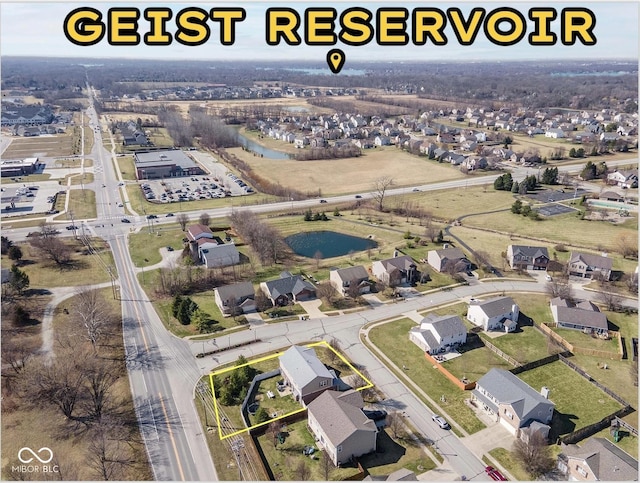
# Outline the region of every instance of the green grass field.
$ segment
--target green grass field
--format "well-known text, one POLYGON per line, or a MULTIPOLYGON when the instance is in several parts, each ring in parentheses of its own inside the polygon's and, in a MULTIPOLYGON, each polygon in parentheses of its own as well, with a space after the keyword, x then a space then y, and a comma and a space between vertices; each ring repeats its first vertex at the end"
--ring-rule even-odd
POLYGON ((102 241, 94 241, 93 245, 98 251, 98 255, 86 255, 82 244, 74 240, 65 241, 73 250, 71 261, 68 265, 58 266, 53 262, 48 260, 41 260, 41 256, 36 249, 26 244, 22 245, 25 261, 21 268, 30 278, 30 289, 95 284, 110 281, 108 273, 104 267, 114 265, 112 255, 102 241))
POLYGON ((137 179, 134 160, 132 156, 125 156, 117 158, 117 162, 121 173, 124 180, 136 181, 137 179))
POLYGON ((543 385, 550 389, 549 399, 555 403, 554 419, 552 423, 552 431, 558 435, 564 435, 581 428, 599 421, 606 416, 620 409, 621 405, 609 396, 560 361, 557 361, 522 373, 517 376, 538 392, 543 385))
POLYGON ((405 365, 408 369, 404 374, 414 382, 433 399, 439 401, 441 396, 445 394, 446 402, 440 404, 448 413, 454 417, 456 422, 468 432, 473 433, 484 428, 484 424, 477 418, 473 412, 464 402, 468 394, 458 388, 436 369, 432 367, 425 358, 421 349, 409 341, 408 335, 409 329, 417 325, 413 320, 405 318, 375 327, 369 332, 369 340, 377 347, 398 367, 405 365))
POLYGON ((144 229, 137 233, 132 233, 129 237, 129 250, 135 266, 140 267, 147 267, 159 263, 162 259, 159 249, 170 245, 175 250, 183 250, 183 244, 182 239, 186 236, 177 223, 176 224, 162 225, 162 227, 156 227, 154 232, 150 233, 148 230, 144 229))
POLYGON ((96 199, 96 195, 94 191, 86 188, 84 190, 78 189, 72 189, 67 192, 70 197, 68 207, 68 211, 74 213, 74 219, 78 220, 81 219, 89 219, 97 217, 96 199))

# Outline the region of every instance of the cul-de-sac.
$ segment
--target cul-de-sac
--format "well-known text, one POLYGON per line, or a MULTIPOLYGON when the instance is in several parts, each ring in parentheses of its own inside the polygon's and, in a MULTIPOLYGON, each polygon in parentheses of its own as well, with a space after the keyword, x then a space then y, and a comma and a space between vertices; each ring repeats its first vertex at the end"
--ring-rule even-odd
POLYGON ((637 60, 442 62, 352 61, 334 76, 321 61, 216 61, 2 56, 1 130, 2 324, 2 478, 8 480, 154 480, 187 481, 388 480, 461 481, 465 480, 630 481, 638 479, 638 69, 637 60))

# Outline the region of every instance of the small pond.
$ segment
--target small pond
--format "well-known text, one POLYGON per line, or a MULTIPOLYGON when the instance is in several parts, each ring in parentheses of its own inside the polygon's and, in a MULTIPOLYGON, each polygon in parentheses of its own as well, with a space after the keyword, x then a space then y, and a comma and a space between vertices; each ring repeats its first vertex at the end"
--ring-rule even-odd
POLYGON ((336 232, 330 231, 315 231, 295 234, 285 238, 285 242, 296 254, 310 258, 315 257, 316 253, 320 253, 322 259, 335 257, 345 255, 351 252, 355 252, 377 247, 377 242, 370 239, 357 237, 336 232))
POLYGON ((242 134, 238 132, 238 137, 239 141, 244 147, 253 152, 265 158, 276 159, 288 159, 291 157, 286 153, 268 148, 263 146, 248 138, 242 134))

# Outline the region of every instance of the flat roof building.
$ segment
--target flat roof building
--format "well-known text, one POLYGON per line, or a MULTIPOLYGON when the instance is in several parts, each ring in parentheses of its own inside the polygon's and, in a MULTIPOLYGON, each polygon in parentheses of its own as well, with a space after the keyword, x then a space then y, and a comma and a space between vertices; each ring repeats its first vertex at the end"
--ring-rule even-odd
POLYGON ((27 175, 34 173, 37 169, 39 162, 38 157, 30 157, 32 158, 16 159, 3 159, 0 163, 0 173, 2 177, 7 177, 27 175))
POLYGON ((205 173, 198 164, 180 149, 173 149, 171 150, 163 150, 144 152, 136 152, 135 157, 136 174, 139 180, 144 179, 154 179, 200 175, 205 173))

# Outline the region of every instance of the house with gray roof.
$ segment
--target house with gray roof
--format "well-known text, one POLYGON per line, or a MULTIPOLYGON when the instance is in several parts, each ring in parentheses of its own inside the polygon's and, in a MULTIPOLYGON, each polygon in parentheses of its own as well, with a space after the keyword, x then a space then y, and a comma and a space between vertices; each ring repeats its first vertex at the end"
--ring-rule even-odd
POLYGON ((194 224, 187 227, 187 235, 188 243, 191 255, 194 261, 204 264, 206 268, 210 268, 228 266, 238 264, 240 260, 239 253, 233 242, 229 243, 224 243, 220 238, 215 236, 208 226, 200 224, 194 224))
POLYGON ((372 262, 372 274, 381 281, 391 286, 395 286, 407 283, 410 284, 415 283, 419 278, 420 274, 414 261, 409 255, 402 255, 387 259, 372 262))
POLYGON ((361 294, 370 292, 371 285, 369 281, 369 275, 364 266, 360 265, 330 271, 329 277, 331 285, 343 296, 356 293, 361 294))
POLYGON ((608 322, 606 316, 600 311, 598 307, 589 301, 585 301, 575 304, 568 300, 557 297, 550 300, 550 307, 554 321, 559 327, 604 335, 608 333, 608 322))
POLYGON ((602 278, 605 280, 610 280, 613 263, 613 261, 610 257, 578 252, 572 252, 568 264, 568 268, 570 276, 575 276, 583 278, 602 278))
POLYGON ((314 286, 299 275, 294 276, 287 272, 282 272, 279 279, 263 282, 260 284, 260 288, 271 301, 274 306, 283 306, 303 300, 311 299, 316 296, 316 290, 314 286))
POLYGON ((237 315, 255 310, 255 291, 252 283, 248 282, 243 282, 234 284, 217 287, 214 291, 214 298, 223 315, 225 316, 237 315))
POLYGON ((576 445, 562 445, 562 452, 558 455, 557 466, 560 471, 567 476, 568 481, 638 481, 638 461, 613 443, 604 438, 590 438, 580 446, 576 445))
POLYGON ((439 272, 442 272, 446 270, 454 270, 456 273, 465 271, 469 269, 471 265, 469 261, 464 254, 459 248, 452 248, 450 247, 438 250, 430 250, 427 255, 427 261, 429 265, 439 272))
POLYGON ((484 331, 497 330, 511 332, 517 330, 517 323, 519 315, 519 307, 511 297, 495 297, 484 301, 478 300, 472 300, 469 305, 466 318, 475 325, 483 328, 484 331))
POLYGON ((281 374, 285 382, 292 390, 292 396, 301 404, 306 405, 319 396, 322 392, 335 387, 336 383, 335 375, 330 372, 317 356, 313 348, 297 346, 292 346, 279 357, 279 363, 281 374))
POLYGON ((546 270, 548 264, 550 259, 547 248, 538 246, 509 245, 507 249, 507 259, 511 268, 513 269, 532 270, 546 270))
MULTIPOLYGON (((537 427, 546 439, 549 431, 555 405, 547 398, 510 372, 502 369, 493 368, 476 382, 476 387, 472 392, 472 398, 486 411, 497 418, 502 425, 512 434, 517 437, 524 436, 520 433, 530 433, 524 429, 529 428, 534 421, 542 424, 537 427)), ((540 392, 548 393, 547 389, 543 387, 540 392)))
POLYGON ((420 348, 431 355, 446 351, 449 348, 466 343, 467 331, 465 325, 458 315, 451 315, 437 316, 434 314, 430 314, 422 319, 419 326, 412 328, 409 332, 409 339, 420 348))
POLYGON ((308 425, 318 444, 326 451, 334 465, 338 466, 350 462, 352 459, 375 451, 376 447, 378 430, 374 421, 366 416, 362 410, 364 404, 360 392, 350 390, 345 392, 325 391, 308 405, 308 425))

